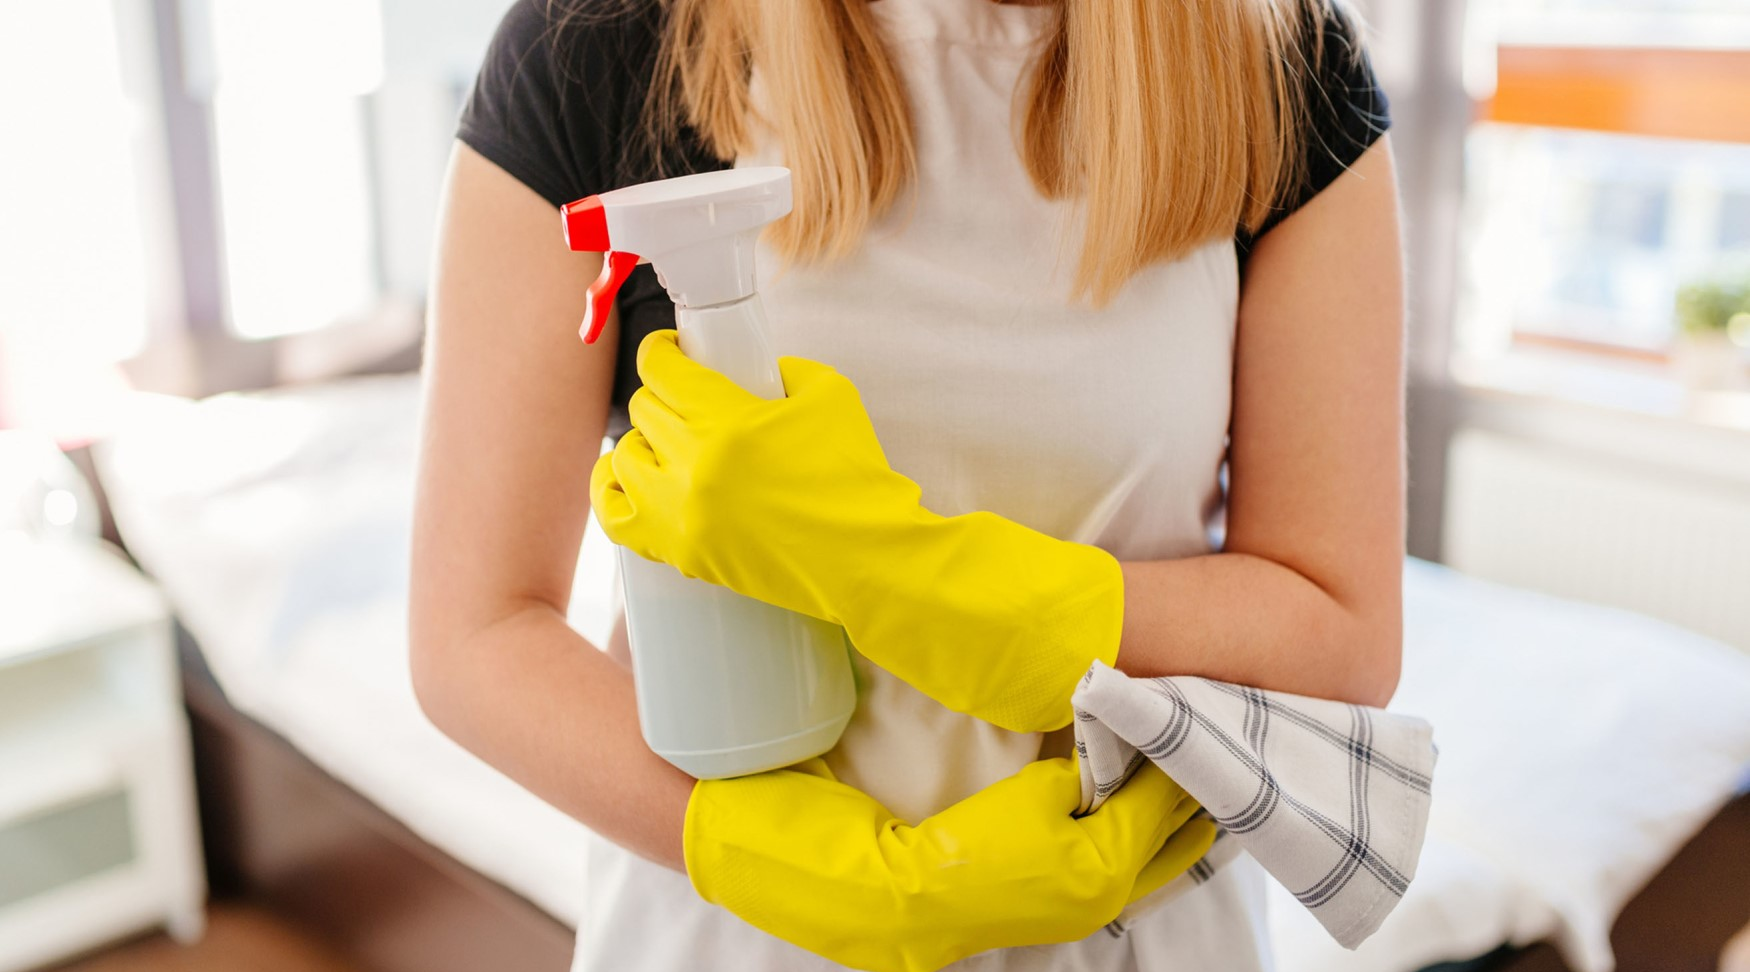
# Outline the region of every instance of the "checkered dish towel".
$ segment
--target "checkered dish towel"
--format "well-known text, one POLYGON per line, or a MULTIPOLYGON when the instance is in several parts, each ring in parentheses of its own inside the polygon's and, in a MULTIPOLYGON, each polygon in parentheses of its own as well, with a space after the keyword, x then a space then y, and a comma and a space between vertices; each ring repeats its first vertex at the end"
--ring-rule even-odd
POLYGON ((1378 709, 1188 677, 1133 679, 1096 661, 1074 694, 1076 747, 1082 775, 1084 813, 1095 809, 1149 759, 1201 804, 1222 830, 1209 854, 1186 874, 1130 906, 1108 930, 1121 935, 1125 924, 1206 880, 1244 849, 1303 903, 1343 947, 1354 948, 1371 935, 1400 900, 1415 873, 1429 810, 1431 775, 1436 755, 1428 722, 1378 709))

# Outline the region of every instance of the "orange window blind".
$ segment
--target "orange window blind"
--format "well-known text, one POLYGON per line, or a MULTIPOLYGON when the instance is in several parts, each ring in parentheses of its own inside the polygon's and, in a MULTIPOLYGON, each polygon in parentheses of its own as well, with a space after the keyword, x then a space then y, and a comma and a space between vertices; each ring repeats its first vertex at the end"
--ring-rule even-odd
POLYGON ((1499 49, 1497 92, 1482 108, 1483 118, 1500 122, 1639 135, 1750 143, 1750 51, 1504 46, 1499 49))

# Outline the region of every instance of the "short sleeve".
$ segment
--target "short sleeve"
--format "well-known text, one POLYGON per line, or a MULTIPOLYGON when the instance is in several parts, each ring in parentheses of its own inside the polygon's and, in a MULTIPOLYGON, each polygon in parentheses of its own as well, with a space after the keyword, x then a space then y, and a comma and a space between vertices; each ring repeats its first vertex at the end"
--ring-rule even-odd
MULTIPOLYGON (((661 8, 660 0, 516 0, 500 23, 458 120, 457 138, 520 181, 555 207, 584 196, 667 176, 721 167, 725 164, 709 155, 692 129, 683 127, 674 143, 653 148, 643 134, 642 121, 660 40, 661 8)), ((650 332, 674 326, 674 307, 649 266, 639 266, 615 297, 620 317, 620 338, 608 432, 616 437, 630 427, 626 405, 639 383, 635 365, 637 344, 650 332)))
POLYGON ((1305 66, 1302 95, 1306 109, 1302 148, 1304 163, 1303 179, 1288 188, 1278 207, 1254 234, 1239 233, 1241 252, 1332 184, 1385 134, 1390 125, 1389 102, 1378 81, 1361 36, 1360 24, 1341 6, 1343 0, 1332 0, 1330 6, 1308 22, 1302 54, 1305 66))
POLYGON ((456 137, 555 205, 615 187, 629 162, 638 121, 652 73, 659 20, 659 5, 555 0, 516 0, 501 20, 459 117, 456 137))

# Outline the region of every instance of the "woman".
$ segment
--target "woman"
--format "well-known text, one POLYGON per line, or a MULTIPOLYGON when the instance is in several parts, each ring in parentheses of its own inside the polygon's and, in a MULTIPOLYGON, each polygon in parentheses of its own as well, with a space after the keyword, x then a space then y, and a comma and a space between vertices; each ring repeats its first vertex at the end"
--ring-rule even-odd
POLYGON ((1077 784, 1061 744, 1068 690, 1093 659, 1136 675, 1191 674, 1320 697, 1383 705, 1397 682, 1403 517, 1401 276, 1395 193, 1384 106, 1350 20, 1321 0, 1063 0, 1035 5, 945 0, 520 0, 505 18, 464 112, 447 188, 433 299, 412 590, 412 668, 422 705, 444 731, 605 838, 591 860, 579 969, 935 967, 957 958, 978 969, 1255 969, 1269 963, 1259 926, 1261 872, 1245 858, 1127 927, 1100 925, 1197 858, 1208 838, 1166 778, 1143 773, 1095 815, 1073 820, 1077 784), (564 622, 590 494, 612 536, 657 559, 779 579, 743 592, 778 600, 849 556, 876 602, 903 605, 882 624, 850 625, 862 685, 854 722, 824 764, 697 786, 639 739, 623 628, 597 653, 564 622), (714 377, 673 350, 671 308, 646 267, 627 286, 601 343, 585 350, 574 331, 601 257, 563 249, 553 207, 594 191, 728 163, 790 165, 797 209, 762 241, 763 293, 792 396, 769 413, 718 397, 704 422, 688 404, 714 377), (796 524, 783 464, 804 463, 822 501, 886 522, 968 523, 950 557, 922 557, 902 530, 847 552, 831 516, 788 576, 763 537, 796 524), (774 450, 750 509, 712 509, 727 470, 660 459, 760 443, 772 427, 793 450, 774 450), (634 508, 660 490, 716 526, 688 537, 634 508), (957 611, 955 591, 1024 588, 1010 613, 957 611), (596 442, 638 424, 599 465, 596 442))

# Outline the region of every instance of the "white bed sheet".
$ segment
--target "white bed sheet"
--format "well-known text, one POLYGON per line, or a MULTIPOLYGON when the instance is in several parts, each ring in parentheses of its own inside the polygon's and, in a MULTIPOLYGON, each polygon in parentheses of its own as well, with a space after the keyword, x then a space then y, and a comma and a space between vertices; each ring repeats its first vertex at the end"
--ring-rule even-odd
MULTIPOLYGON (((587 837, 583 827, 536 799, 435 731, 418 710, 407 678, 404 605, 417 395, 417 379, 398 375, 191 403, 158 401, 99 454, 112 504, 128 545, 162 584, 234 705, 282 734, 319 764, 441 848, 572 925, 580 912, 587 837)), ((1581 972, 1608 969, 1608 925, 1627 898, 1726 798, 1750 757, 1750 661, 1708 640, 1644 618, 1505 589, 1412 561, 1406 576, 1406 659, 1397 707, 1430 718, 1442 751, 1426 853, 1408 898, 1372 941, 1355 954, 1339 950, 1283 892, 1271 913, 1284 972, 1401 972, 1555 934, 1581 972)), ((612 567, 604 539, 592 529, 581 558, 571 622, 592 638, 605 632, 612 612, 612 567)))
POLYGON ((1406 568, 1404 670, 1394 707, 1432 721, 1439 755, 1422 869, 1393 917, 1355 953, 1341 952, 1297 908, 1272 907, 1274 936, 1299 972, 1392 972, 1475 955, 1503 941, 1524 944, 1552 936, 1576 972, 1606 972, 1613 967, 1608 931, 1623 906, 1735 791, 1750 763, 1750 659, 1715 641, 1630 612, 1584 605, 1477 580, 1415 560, 1406 568))
MULTIPOLYGON (((137 420, 103 447, 98 456, 111 504, 130 549, 162 586, 232 704, 282 735, 312 760, 465 864, 511 888, 572 926, 581 911, 587 834, 583 826, 536 798, 435 730, 418 709, 406 671, 405 602, 418 388, 415 376, 388 376, 251 395, 228 395, 193 403, 177 400, 143 401, 137 420)), ((605 630, 610 618, 609 575, 589 573, 590 566, 612 569, 597 556, 581 565, 573 621, 589 635, 605 630)))

